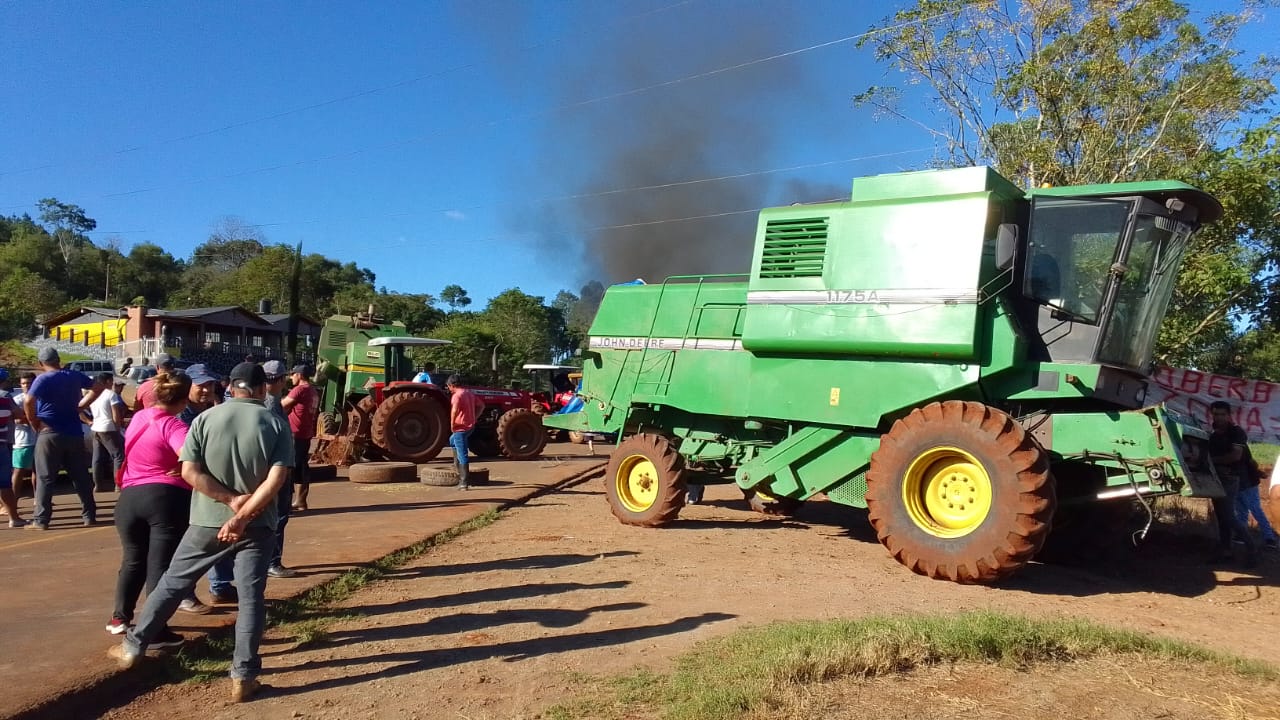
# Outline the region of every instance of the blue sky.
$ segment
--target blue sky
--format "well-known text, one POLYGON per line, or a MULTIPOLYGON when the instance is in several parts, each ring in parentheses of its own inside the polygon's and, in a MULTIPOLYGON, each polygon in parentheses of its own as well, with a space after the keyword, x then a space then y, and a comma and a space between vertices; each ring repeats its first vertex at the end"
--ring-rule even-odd
MULTIPOLYGON (((185 258, 225 215, 257 225, 269 241, 293 244, 374 270, 379 285, 395 291, 438 293, 445 284, 459 283, 480 303, 509 286, 548 297, 594 278, 611 281, 657 272, 741 271, 742 246, 750 247, 751 212, 761 206, 845 195, 854 176, 922 167, 933 153, 924 131, 853 108, 849 98, 868 85, 896 80, 849 40, 893 11, 901 2, 668 0, 474 2, 343 3, 35 2, 0 4, 6 42, 0 46, 0 214, 22 214, 46 196, 78 204, 99 222, 94 242, 155 243, 185 258), (742 174, 746 181, 702 183, 655 191, 652 186, 742 174), (602 227, 614 234, 613 246, 592 245, 602 227), (706 238, 719 231, 745 235, 727 243, 706 238)), ((1261 48, 1270 21, 1259 26, 1250 46, 1261 48)))

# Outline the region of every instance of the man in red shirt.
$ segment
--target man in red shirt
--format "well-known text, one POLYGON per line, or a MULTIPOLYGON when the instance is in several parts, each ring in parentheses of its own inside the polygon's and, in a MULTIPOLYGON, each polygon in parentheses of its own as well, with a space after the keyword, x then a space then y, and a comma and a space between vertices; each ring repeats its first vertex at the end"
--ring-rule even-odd
MULTIPOLYGON (((135 400, 131 411, 136 412, 155 406, 154 389, 154 374, 139 384, 135 391, 135 400)), ((175 367, 174 362, 170 356, 165 353, 156 357, 155 366, 157 373, 172 373, 175 367)))
POLYGON ((278 506, 280 510, 277 533, 277 547, 268 570, 268 576, 286 578, 296 576, 296 572, 282 564, 284 533, 290 511, 306 511, 309 486, 307 475, 310 447, 316 431, 319 398, 317 390, 310 381, 312 370, 308 365, 302 364, 294 367, 289 375, 294 387, 280 402, 280 406, 287 414, 289 423, 294 439, 294 465, 291 479, 281 490, 278 506))
POLYGON ((451 433, 449 442, 454 451, 456 467, 459 477, 458 489, 467 490, 469 486, 469 464, 467 439, 474 430, 477 421, 484 408, 484 404, 482 400, 464 387, 460 375, 454 374, 447 379, 447 388, 452 395, 451 400, 450 421, 451 433))

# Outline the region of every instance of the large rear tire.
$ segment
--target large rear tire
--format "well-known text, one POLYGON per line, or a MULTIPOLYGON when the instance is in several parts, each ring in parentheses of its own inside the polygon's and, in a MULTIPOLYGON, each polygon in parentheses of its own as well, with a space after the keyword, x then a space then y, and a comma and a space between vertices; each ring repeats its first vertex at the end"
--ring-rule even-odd
POLYGON ((977 402, 949 401, 926 405, 894 423, 871 458, 866 499, 870 519, 880 541, 898 561, 920 575, 962 583, 988 583, 1006 576, 1026 565, 1044 544, 1056 505, 1054 484, 1044 451, 1008 414, 977 402))
POLYGON ((493 429, 489 428, 477 428, 467 440, 468 450, 470 454, 482 459, 500 458, 502 454, 501 446, 493 429))
POLYGON ((651 434, 638 434, 625 439, 613 450, 606 474, 606 497, 613 514, 624 524, 647 527, 655 527, 674 521, 685 503, 686 489, 683 458, 665 438, 651 434))
POLYGON ((374 443, 393 459, 417 463, 425 463, 436 457, 448 439, 447 418, 444 407, 437 399, 425 393, 410 391, 390 396, 378 407, 373 416, 371 437, 374 443))
POLYGON ((547 435, 540 416, 530 409, 514 409, 502 414, 497 426, 497 438, 503 455, 514 460, 528 460, 540 456, 547 442, 547 435))

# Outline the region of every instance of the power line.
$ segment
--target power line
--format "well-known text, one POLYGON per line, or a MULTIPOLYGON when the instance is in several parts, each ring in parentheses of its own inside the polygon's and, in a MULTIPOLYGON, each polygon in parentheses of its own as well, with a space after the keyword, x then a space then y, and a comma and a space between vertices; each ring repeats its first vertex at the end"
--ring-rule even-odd
MULTIPOLYGON (((543 110, 500 117, 475 126, 486 129, 510 122, 546 116, 624 97, 633 96, 695 80, 706 78, 789 57, 866 38, 878 34, 917 24, 926 23, 945 16, 958 13, 962 10, 953 10, 930 16, 858 33, 784 52, 778 53, 624 91, 561 104, 543 110)), ((399 140, 316 157, 281 163, 225 174, 192 179, 165 186, 151 187, 106 194, 102 198, 118 198, 160 191, 172 187, 188 187, 218 180, 234 179, 283 169, 300 167, 358 155, 374 151, 396 149, 428 140, 445 134, 445 130, 439 130, 399 140)))
MULTIPOLYGON (((480 63, 474 62, 457 65, 433 72, 419 75, 391 83, 349 93, 321 101, 208 129, 193 132, 159 141, 129 147, 92 157, 64 163, 50 163, 25 169, 0 171, 0 177, 15 175, 66 166, 78 166, 131 153, 209 136, 318 109, 409 86, 428 80, 477 67, 480 63)), ((621 18, 606 24, 619 25, 689 4, 695 0, 683 0, 672 4, 621 18)), ((529 51, 557 43, 570 35, 566 35, 521 47, 519 51, 529 51)))
MULTIPOLYGON (((639 186, 525 199, 517 201, 504 200, 466 205, 450 205, 422 211, 409 211, 349 217, 347 221, 354 222, 437 214, 465 210, 469 211, 492 207, 562 202, 712 183, 847 164, 857 162, 929 152, 934 148, 921 148, 850 157, 839 160, 825 161, 738 173, 639 186)), ((247 223, 243 226, 256 229, 331 222, 330 218, 313 218, 305 220, 288 220, 259 223, 247 223)), ((604 226, 587 230, 599 230, 715 217, 712 215, 652 221, 628 225, 604 226)), ((110 231, 95 230, 85 234, 117 234, 153 232, 152 230, 110 231)), ((755 208, 726 214, 737 214, 756 211, 760 208, 755 208)))

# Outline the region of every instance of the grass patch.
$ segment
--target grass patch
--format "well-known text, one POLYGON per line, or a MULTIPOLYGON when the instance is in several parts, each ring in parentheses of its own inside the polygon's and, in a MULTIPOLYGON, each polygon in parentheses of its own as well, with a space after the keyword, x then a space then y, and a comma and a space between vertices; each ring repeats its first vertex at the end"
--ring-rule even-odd
MULTIPOLYGON (((36 350, 27 346, 20 341, 15 339, 0 341, 0 367, 5 367, 10 369, 25 368, 39 368, 36 350)), ((71 353, 60 353, 63 363, 73 361, 91 359, 87 356, 71 353)))
MULTIPOLYGON (((376 560, 368 565, 352 569, 293 598, 271 603, 266 629, 280 629, 302 646, 324 642, 331 627, 336 623, 353 619, 360 613, 334 607, 365 587, 423 555, 431 549, 449 542, 463 535, 493 524, 500 516, 500 511, 492 509, 463 523, 376 560)), ((181 652, 174 659, 170 673, 176 681, 204 682, 226 675, 234 646, 233 629, 225 628, 209 634, 203 642, 181 652)))
POLYGON ((1265 443, 1250 443, 1249 448, 1255 460, 1261 465, 1269 467, 1273 466, 1280 455, 1280 445, 1265 443))
POLYGON ((948 662, 988 663, 1021 669, 1038 664, 1087 659, 1110 654, 1132 654, 1157 659, 1203 663, 1251 678, 1276 680, 1280 674, 1272 665, 1228 655, 1174 640, 1156 638, 1076 620, 1038 620, 984 611, 948 616, 875 617, 853 621, 785 623, 750 629, 704 643, 678 659, 674 672, 660 676, 647 671, 608 680, 602 696, 554 706, 548 716, 563 720, 588 717, 632 717, 639 711, 677 720, 725 720, 764 710, 797 689, 839 679, 880 676, 948 662), (592 708, 596 715, 579 713, 579 709, 592 708))

